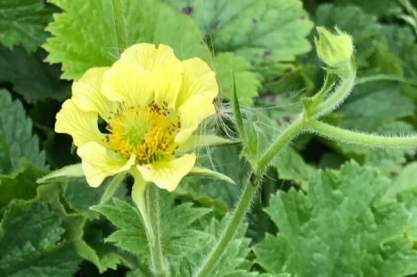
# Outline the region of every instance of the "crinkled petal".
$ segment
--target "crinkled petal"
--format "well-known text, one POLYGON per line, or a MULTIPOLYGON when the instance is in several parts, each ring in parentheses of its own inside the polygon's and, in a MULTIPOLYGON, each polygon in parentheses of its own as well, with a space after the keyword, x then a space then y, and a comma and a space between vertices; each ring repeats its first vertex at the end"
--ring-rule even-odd
POLYGON ((208 66, 208 64, 199 58, 194 58, 183 61, 183 78, 181 90, 179 95, 177 99, 177 107, 181 106, 191 95, 198 94, 210 97, 213 99, 217 96, 219 90, 214 71, 208 66))
POLYGON ((135 157, 132 155, 129 160, 124 159, 119 155, 114 152, 95 142, 90 142, 85 144, 78 148, 77 153, 81 158, 82 162, 82 168, 87 180, 88 184, 93 187, 98 187, 103 181, 106 177, 114 175, 118 173, 123 172, 128 170, 134 165, 135 161, 135 157))
POLYGON ((112 101, 121 102, 128 106, 145 105, 151 102, 154 95, 152 85, 152 81, 150 77, 150 72, 146 70, 133 61, 130 61, 126 59, 120 59, 108 70, 106 72, 103 79, 102 90, 105 97, 112 101))
POLYGON ((161 44, 156 48, 154 44, 141 43, 128 48, 122 53, 120 61, 126 61, 133 62, 138 66, 151 73, 152 88, 155 94, 155 103, 162 104, 166 103, 171 108, 175 108, 175 105, 178 94, 181 87, 182 79, 182 64, 180 60, 178 60, 174 53, 173 49, 168 46, 161 44))
POLYGON ((170 191, 174 191, 178 185, 182 178, 190 172, 194 166, 196 159, 196 154, 185 154, 179 158, 168 161, 161 161, 153 164, 145 165, 139 165, 138 169, 145 181, 151 182, 163 189, 170 191))
POLYGON ((184 143, 192 134, 198 127, 199 124, 205 119, 211 115, 215 113, 215 109, 212 98, 207 96, 199 95, 198 94, 190 97, 179 108, 178 112, 180 119, 181 127, 180 131, 176 134, 175 142, 180 145, 184 143))
POLYGON ((83 111, 98 112, 103 119, 107 119, 112 111, 114 104, 105 97, 102 92, 102 83, 104 74, 109 67, 97 67, 87 70, 86 73, 79 80, 74 82, 72 86, 72 98, 74 103, 83 111))
POLYGON ((102 142, 104 141, 104 136, 100 132, 97 124, 98 116, 97 112, 87 112, 82 110, 76 105, 72 99, 67 99, 63 104, 61 110, 57 113, 56 117, 55 130, 58 133, 65 133, 71 135, 76 146, 80 146, 86 143, 91 141, 102 142))

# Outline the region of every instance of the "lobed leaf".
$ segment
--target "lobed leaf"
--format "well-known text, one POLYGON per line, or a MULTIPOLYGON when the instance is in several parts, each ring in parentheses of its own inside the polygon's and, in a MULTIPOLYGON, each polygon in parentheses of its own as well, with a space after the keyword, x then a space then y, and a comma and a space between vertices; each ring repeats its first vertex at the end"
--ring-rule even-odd
MULTIPOLYGON (((48 25, 47 29, 52 35, 43 46, 49 53, 47 60, 51 63, 62 63, 63 72, 62 79, 78 79, 88 68, 102 66, 109 66, 115 61, 123 50, 117 38, 115 20, 116 15, 113 8, 112 1, 54 0, 48 1, 63 9, 62 13, 54 15, 54 21, 48 25)), ((197 28, 189 18, 182 17, 158 1, 148 0, 141 1, 131 0, 121 1, 122 15, 121 22, 123 22, 122 29, 125 33, 127 46, 142 42, 164 43, 172 47, 179 58, 184 59, 192 57, 200 57, 208 61, 210 54, 203 42, 201 36, 197 28)))
POLYGON ((32 122, 26 115, 23 105, 17 100, 12 100, 11 96, 8 91, 0 88, 0 135, 2 138, 0 141, 4 141, 3 147, 7 147, 6 153, 8 153, 8 159, 10 163, 10 167, 0 168, 0 172, 4 173, 16 168, 20 165, 22 159, 25 159, 41 167, 45 166, 45 155, 44 151, 40 150, 38 137, 32 134, 32 122))
POLYGON ((306 38, 314 25, 308 20, 301 1, 297 0, 216 0, 212 1, 196 0, 165 0, 182 14, 189 15, 195 20, 203 31, 209 45, 217 52, 233 52, 246 58, 253 64, 257 65, 287 62, 293 62, 296 55, 307 53, 312 48, 306 38))
POLYGON ((265 239, 255 247, 258 264, 271 274, 290 273, 297 276, 380 276, 381 272, 386 276, 403 276, 417 272, 417 251, 413 248, 413 244, 404 235, 409 225, 407 209, 400 203, 391 199, 385 201, 381 198, 390 188, 390 181, 377 171, 370 168, 360 166, 354 163, 345 164, 339 171, 330 171, 318 172, 310 184, 306 193, 300 191, 278 192, 271 200, 270 205, 266 210, 280 231, 277 235, 267 235, 265 239))
POLYGON ((46 38, 47 34, 44 30, 45 27, 52 17, 53 10, 51 6, 47 5, 44 0, 0 0, 0 43, 9 48, 12 48, 17 45, 22 45, 29 52, 33 51, 41 45, 46 38))

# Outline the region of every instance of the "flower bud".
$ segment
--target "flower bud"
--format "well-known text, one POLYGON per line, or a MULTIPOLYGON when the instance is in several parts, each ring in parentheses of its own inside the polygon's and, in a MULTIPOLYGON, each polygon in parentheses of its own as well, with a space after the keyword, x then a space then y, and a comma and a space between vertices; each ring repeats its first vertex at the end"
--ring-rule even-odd
POLYGON ((338 74, 342 74, 351 68, 351 64, 353 55, 353 45, 351 36, 343 32, 336 28, 336 33, 331 32, 323 27, 317 27, 318 35, 315 39, 316 51, 319 58, 338 74))

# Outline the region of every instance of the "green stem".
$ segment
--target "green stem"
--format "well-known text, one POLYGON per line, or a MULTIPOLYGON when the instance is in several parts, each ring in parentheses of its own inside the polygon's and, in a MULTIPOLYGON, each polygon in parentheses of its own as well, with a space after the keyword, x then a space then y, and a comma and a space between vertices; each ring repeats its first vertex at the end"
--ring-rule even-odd
POLYGON ((334 140, 352 144, 357 144, 366 146, 377 147, 410 147, 417 146, 417 135, 400 137, 396 136, 384 136, 372 134, 361 133, 344 129, 327 124, 316 120, 311 120, 313 121, 306 122, 306 128, 320 135, 334 140))
POLYGON ((125 30, 124 26, 122 10, 121 5, 121 0, 112 0, 113 11, 114 17, 114 21, 116 32, 118 47, 119 55, 125 49, 127 48, 127 43, 125 30))
POLYGON ((290 141, 296 137, 301 131, 303 127, 303 116, 301 116, 291 123, 284 131, 280 133, 275 142, 271 146, 263 155, 255 167, 255 171, 251 174, 249 176, 245 183, 244 189, 242 194, 234 211, 226 225, 219 239, 207 257, 203 264, 193 276, 196 277, 203 277, 208 276, 221 258, 227 246, 232 239, 241 223, 246 213, 249 209, 252 200, 256 194, 256 189, 262 177, 263 172, 277 153, 290 141))
POLYGON ((153 185, 148 185, 139 174, 133 174, 135 177, 135 183, 132 190, 132 198, 141 214, 146 235, 148 243, 150 257, 151 269, 153 276, 160 277, 166 277, 170 276, 169 266, 167 261, 163 254, 160 234, 159 193, 158 189, 153 185))
POLYGON ((341 80, 340 84, 336 87, 334 92, 324 101, 319 104, 314 110, 311 114, 312 114, 314 118, 318 118, 322 116, 331 112, 340 106, 343 102, 350 94, 355 84, 356 73, 352 68, 352 73, 345 78, 341 80))
POLYGON ((212 249, 207 258, 202 265, 193 276, 198 277, 213 276, 209 274, 212 273, 211 272, 217 264, 224 253, 226 248, 228 244, 233 238, 244 216, 248 210, 251 202, 256 192, 256 188, 258 181, 255 182, 255 186, 251 181, 251 177, 254 175, 250 175, 246 181, 245 184, 244 190, 240 198, 236 207, 220 237, 216 244, 212 249))
POLYGON ((288 143, 297 136, 299 135, 302 130, 304 122, 304 117, 301 115, 295 120, 285 129, 279 135, 273 143, 262 156, 258 161, 256 165, 255 172, 259 174, 264 171, 271 161, 280 150, 288 143))
POLYGON ((107 202, 112 197, 119 187, 121 183, 124 179, 126 177, 126 173, 120 173, 113 178, 107 186, 101 198, 99 203, 101 204, 107 202))

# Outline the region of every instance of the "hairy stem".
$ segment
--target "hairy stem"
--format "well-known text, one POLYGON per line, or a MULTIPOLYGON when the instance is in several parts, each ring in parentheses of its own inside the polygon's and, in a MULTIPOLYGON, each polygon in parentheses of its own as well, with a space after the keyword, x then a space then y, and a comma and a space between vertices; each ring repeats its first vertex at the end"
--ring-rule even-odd
POLYGON ((121 0, 112 0, 113 11, 115 28, 117 39, 119 55, 125 49, 126 49, 127 45, 126 34, 124 26, 122 10, 121 5, 121 0))
POLYGON ((316 120, 313 120, 306 123, 306 128, 311 131, 315 132, 319 135, 325 137, 338 141, 342 141, 342 142, 361 145, 375 147, 413 147, 417 146, 417 135, 400 137, 398 136, 385 136, 373 134, 361 133, 336 127, 316 120))
POLYGON ((312 114, 314 118, 318 118, 333 111, 333 110, 337 109, 350 94, 355 84, 356 73, 354 70, 350 75, 345 78, 341 80, 340 84, 336 87, 334 91, 329 97, 319 104, 311 114, 312 114))
POLYGON ((294 138, 299 135, 302 130, 304 119, 302 114, 297 119, 292 122, 288 127, 281 132, 273 143, 262 156, 258 161, 256 165, 255 172, 260 175, 266 168, 270 163, 277 153, 294 138))
POLYGON ((193 276, 198 277, 203 277, 210 276, 210 274, 221 258, 230 241, 232 240, 244 217, 249 208, 253 198, 256 194, 256 190, 261 179, 264 171, 276 154, 289 142, 293 139, 301 132, 303 125, 303 117, 301 116, 294 121, 281 133, 279 135, 271 146, 263 155, 257 163, 255 167, 255 171, 249 175, 245 183, 243 192, 234 211, 226 225, 219 239, 207 257, 197 271, 193 276))
POLYGON ((135 183, 132 190, 132 198, 138 209, 142 217, 144 227, 148 243, 150 257, 151 269, 153 276, 160 277, 166 277, 170 276, 169 266, 167 261, 163 254, 163 253, 160 235, 159 192, 157 188, 153 185, 148 185, 138 174, 134 174, 135 178, 135 183))
POLYGON ((153 236, 153 241, 151 246, 152 264, 154 276, 160 277, 165 276, 169 276, 169 268, 167 260, 164 256, 161 242, 160 231, 160 218, 159 195, 159 189, 155 186, 151 184, 145 192, 145 200, 149 217, 150 224, 152 229, 153 236))
POLYGON ((201 267, 199 267, 197 271, 193 276, 198 277, 212 276, 210 274, 219 261, 226 249, 228 244, 233 238, 244 216, 248 210, 251 202, 256 191, 257 182, 252 183, 251 177, 254 175, 250 175, 246 181, 244 189, 242 194, 234 211, 226 225, 219 239, 209 254, 201 267))

